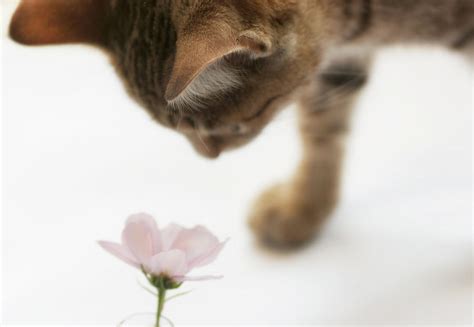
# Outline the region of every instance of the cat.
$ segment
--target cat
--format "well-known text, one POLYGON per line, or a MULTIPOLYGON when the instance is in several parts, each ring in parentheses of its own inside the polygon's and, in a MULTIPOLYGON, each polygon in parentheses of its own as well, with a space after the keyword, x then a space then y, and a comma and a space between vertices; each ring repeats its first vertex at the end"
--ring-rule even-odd
POLYGON ((294 246, 303 244, 318 234, 337 203, 344 148, 344 137, 348 129, 352 105, 368 78, 373 54, 383 46, 397 43, 438 44, 472 58, 474 54, 474 1, 470 0, 41 0, 23 0, 12 18, 10 36, 18 42, 30 45, 58 44, 79 42, 92 44, 102 48, 109 54, 128 91, 158 122, 183 134, 201 155, 214 159, 223 151, 245 145, 257 136, 279 111, 292 101, 299 102, 299 119, 304 148, 303 158, 293 178, 264 192, 255 204, 250 219, 250 226, 260 240, 278 246, 294 246), (337 101, 330 95, 337 94, 337 101))

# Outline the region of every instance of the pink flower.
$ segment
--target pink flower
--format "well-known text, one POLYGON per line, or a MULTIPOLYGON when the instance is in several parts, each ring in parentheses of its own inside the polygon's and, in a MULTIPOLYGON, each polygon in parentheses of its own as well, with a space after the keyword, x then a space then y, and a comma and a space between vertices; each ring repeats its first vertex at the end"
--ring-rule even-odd
POLYGON ((98 243, 108 252, 125 262, 155 277, 167 277, 177 282, 182 282, 188 280, 202 280, 220 278, 213 276, 190 277, 186 275, 193 269, 207 265, 214 261, 226 243, 220 241, 209 231, 204 226, 199 226, 189 229, 173 224, 163 229, 159 230, 153 217, 146 214, 137 214, 129 217, 122 233, 122 244, 104 241, 98 243))

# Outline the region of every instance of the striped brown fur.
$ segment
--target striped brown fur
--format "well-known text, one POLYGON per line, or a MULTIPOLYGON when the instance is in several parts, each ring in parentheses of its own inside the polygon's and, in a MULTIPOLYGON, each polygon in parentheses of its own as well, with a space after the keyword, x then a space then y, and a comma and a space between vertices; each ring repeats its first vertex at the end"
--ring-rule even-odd
POLYGON ((352 103, 368 78, 372 54, 382 46, 395 43, 436 44, 458 51, 472 57, 474 53, 474 1, 468 0, 53 0, 47 1, 23 0, 11 23, 10 34, 17 41, 30 44, 81 42, 98 43, 108 51, 130 94, 140 102, 158 122, 183 134, 201 154, 213 158, 222 152, 246 144, 258 135, 284 105, 294 100, 300 103, 301 127, 305 153, 299 168, 291 180, 267 190, 256 203, 249 223, 259 238, 279 245, 302 244, 317 233, 337 202, 340 172, 343 155, 343 137, 348 128, 352 103), (216 67, 239 72, 237 86, 206 93, 179 106, 171 105, 204 74, 218 78, 216 67), (70 24, 82 19, 88 24, 70 24), (331 96, 342 90, 335 101, 331 96))

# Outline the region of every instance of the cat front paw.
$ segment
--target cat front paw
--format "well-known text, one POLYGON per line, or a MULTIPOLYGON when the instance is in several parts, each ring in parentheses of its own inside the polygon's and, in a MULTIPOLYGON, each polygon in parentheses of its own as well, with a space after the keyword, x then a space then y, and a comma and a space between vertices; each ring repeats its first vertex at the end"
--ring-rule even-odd
POLYGON ((249 224, 259 241, 271 247, 283 248, 296 247, 303 245, 312 239, 317 232, 319 225, 319 220, 314 215, 314 210, 294 200, 294 196, 292 196, 288 185, 282 184, 270 188, 261 194, 253 206, 249 219, 249 224))

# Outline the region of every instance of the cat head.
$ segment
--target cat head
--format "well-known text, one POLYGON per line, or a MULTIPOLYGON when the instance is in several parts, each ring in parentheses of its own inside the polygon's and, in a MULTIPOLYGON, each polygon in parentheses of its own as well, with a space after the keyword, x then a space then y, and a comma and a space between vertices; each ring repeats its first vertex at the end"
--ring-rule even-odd
POLYGON ((309 8, 304 1, 292 0, 75 0, 23 0, 13 17, 10 29, 11 38, 21 43, 35 45, 81 42, 94 44, 106 49, 131 95, 149 111, 158 122, 185 135, 199 152, 208 157, 217 157, 221 151, 234 148, 247 143, 260 133, 277 112, 309 81, 311 73, 318 64, 317 37, 309 37, 311 23, 307 19, 309 8))

